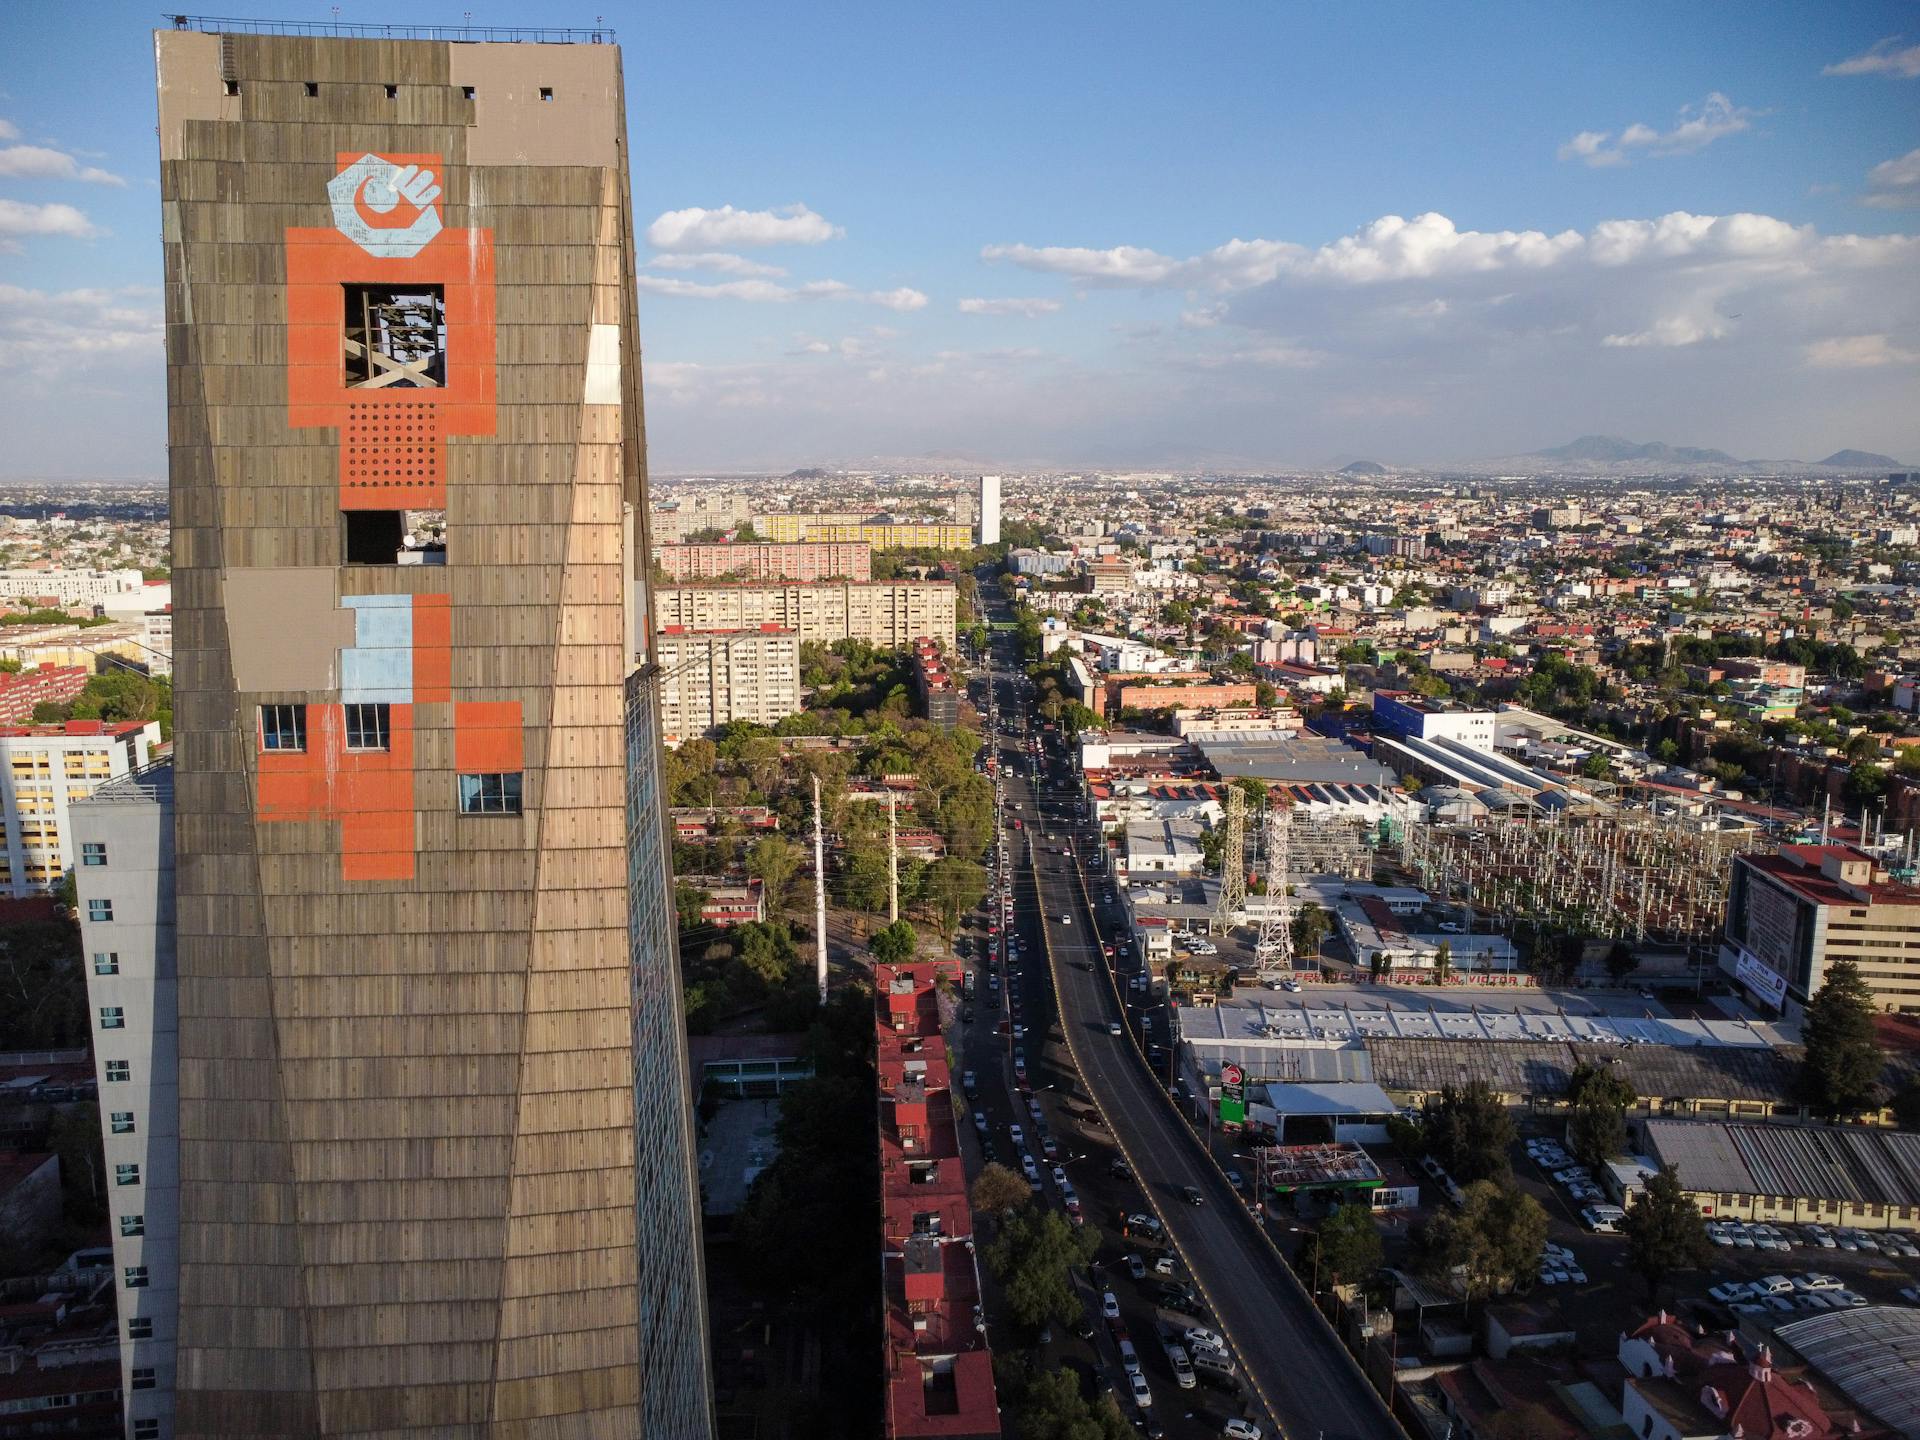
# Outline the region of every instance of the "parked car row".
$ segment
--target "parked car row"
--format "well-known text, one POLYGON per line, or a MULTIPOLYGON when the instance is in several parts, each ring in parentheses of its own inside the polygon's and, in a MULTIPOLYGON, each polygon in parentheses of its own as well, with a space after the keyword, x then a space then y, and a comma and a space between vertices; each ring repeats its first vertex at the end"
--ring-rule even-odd
POLYGON ((1589 1168, 1578 1163, 1558 1142, 1548 1138, 1529 1139, 1525 1145, 1529 1156, 1563 1188, 1573 1203, 1583 1205, 1598 1205, 1607 1198, 1589 1168))
POLYGON ((1715 1245, 1728 1248, 1773 1250, 1783 1252, 1802 1247, 1884 1254, 1906 1258, 1920 1258, 1920 1246, 1906 1233, 1888 1231, 1870 1232, 1853 1227, 1830 1227, 1819 1224, 1778 1224, 1732 1220, 1709 1220, 1706 1227, 1709 1239, 1715 1245))

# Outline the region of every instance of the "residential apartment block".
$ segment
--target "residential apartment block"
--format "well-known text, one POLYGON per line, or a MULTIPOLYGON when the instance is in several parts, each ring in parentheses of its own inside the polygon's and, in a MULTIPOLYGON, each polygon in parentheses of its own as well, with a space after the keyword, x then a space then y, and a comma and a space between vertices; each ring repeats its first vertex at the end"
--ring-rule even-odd
POLYGON ((13 673, 0 673, 0 725, 22 725, 32 721, 35 709, 42 704, 61 704, 72 700, 80 694, 92 672, 89 667, 48 665, 13 673))
POLYGON ((957 725, 959 717, 959 691, 951 671, 938 645, 929 638, 921 637, 916 642, 910 657, 910 674, 918 716, 949 730, 957 725))
POLYGON ((145 584, 141 570, 77 570, 48 567, 43 569, 0 569, 0 601, 12 606, 22 601, 46 603, 61 609, 73 608, 84 614, 91 614, 95 606, 110 608, 117 603, 144 609, 145 584))
POLYGON ((172 1412, 155 1437, 710 1438, 713 1422, 685 1053, 646 598, 646 492, 622 55, 606 33, 527 32, 410 39, 399 24, 364 39, 205 30, 187 18, 157 37, 175 612, 181 1266, 172 1412))
POLYGON ((902 521, 851 514, 766 514, 755 519, 755 530, 769 540, 777 542, 807 541, 868 544, 874 549, 922 548, 943 550, 972 548, 975 539, 972 524, 932 521, 902 521))
POLYGON ((173 1434, 180 1267, 179 1066, 175 902, 173 767, 163 764, 112 781, 73 806, 74 842, 82 854, 76 884, 100 1116, 120 1339, 119 1358, 128 1437, 173 1434))
POLYGON ((663 739, 668 746, 707 733, 738 719, 768 726, 802 709, 798 633, 774 627, 724 631, 685 631, 670 627, 657 637, 654 651, 660 667, 660 710, 663 739))
POLYGON ((1822 986, 1828 965, 1842 958, 1854 961, 1882 1011, 1920 1013, 1920 887, 1894 880, 1882 862, 1846 845, 1787 845, 1777 853, 1735 856, 1719 962, 1750 997, 1772 1009, 1795 1015, 1822 986))
POLYGON ((787 543, 745 543, 655 544, 653 558, 669 581, 735 578, 750 580, 788 580, 809 582, 834 579, 870 581, 872 547, 864 542, 843 543, 806 541, 787 543))
MULTIPOLYGON (((876 1058, 880 1104, 879 1142, 883 1213, 882 1274, 885 1315, 885 1435, 888 1440, 939 1436, 954 1440, 983 1440, 1001 1435, 987 1334, 980 1323, 982 1298, 965 1170, 959 1144, 954 1088, 940 1021, 937 979, 943 964, 875 966, 876 1058)), ((951 962, 943 962, 949 980, 959 978, 951 962)))
POLYGON ((793 584, 726 584, 661 586, 654 596, 655 623, 663 632, 673 627, 689 630, 744 630, 770 626, 795 631, 800 641, 828 643, 851 637, 888 649, 906 649, 924 635, 950 647, 956 643, 956 587, 950 582, 892 582, 793 584))
POLYGON ((70 807, 111 781, 148 766, 161 738, 158 722, 77 720, 59 724, 0 727, 0 813, 4 818, 5 842, 0 858, 0 893, 18 898, 55 889, 74 864, 76 853, 70 807))

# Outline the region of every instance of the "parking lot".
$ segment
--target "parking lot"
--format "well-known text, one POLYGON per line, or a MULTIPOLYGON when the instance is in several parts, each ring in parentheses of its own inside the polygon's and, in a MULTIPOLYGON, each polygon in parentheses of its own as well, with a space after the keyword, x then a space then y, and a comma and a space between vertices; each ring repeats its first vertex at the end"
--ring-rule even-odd
POLYGON ((1557 1303, 1587 1350, 1609 1353, 1620 1330, 1636 1324, 1661 1305, 1711 1329, 1737 1329, 1743 1322, 1770 1327, 1827 1310, 1862 1304, 1912 1305, 1920 1294, 1920 1246, 1903 1233, 1880 1231, 1868 1236, 1805 1225, 1754 1226, 1708 1218, 1713 1248, 1707 1267, 1666 1276, 1657 1297, 1650 1297, 1641 1278, 1628 1268, 1628 1243, 1623 1234, 1596 1232, 1581 1211, 1606 1205, 1554 1176, 1578 1164, 1534 1137, 1516 1145, 1512 1158, 1516 1182, 1542 1203, 1549 1215, 1549 1253, 1533 1294, 1557 1303), (1758 1287, 1753 1291, 1720 1289, 1726 1285, 1758 1287))

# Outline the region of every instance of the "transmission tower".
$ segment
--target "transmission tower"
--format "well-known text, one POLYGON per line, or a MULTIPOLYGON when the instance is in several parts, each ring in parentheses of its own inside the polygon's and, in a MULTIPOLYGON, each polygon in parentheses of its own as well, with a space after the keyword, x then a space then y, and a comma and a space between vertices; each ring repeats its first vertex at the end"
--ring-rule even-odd
POLYGON ((1264 868, 1267 892, 1267 906, 1263 913, 1255 953, 1261 978, 1292 972, 1294 958, 1291 932, 1292 906, 1288 890, 1292 821, 1291 806, 1271 804, 1264 817, 1263 830, 1264 868))
POLYGON ((1221 863, 1221 890, 1217 909, 1213 918, 1213 927, 1216 933, 1226 933, 1244 918, 1246 903, 1246 877, 1244 839, 1246 796, 1239 786, 1230 783, 1228 790, 1224 840, 1221 863))

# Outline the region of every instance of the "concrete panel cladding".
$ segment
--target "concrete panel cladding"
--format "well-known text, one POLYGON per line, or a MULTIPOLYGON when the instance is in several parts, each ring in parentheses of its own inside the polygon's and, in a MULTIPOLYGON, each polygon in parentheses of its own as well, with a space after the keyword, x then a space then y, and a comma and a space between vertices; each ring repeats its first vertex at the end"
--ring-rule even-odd
POLYGON ((180 1204, 176 1412, 162 1433, 184 1437, 434 1436, 473 1440, 694 1440, 712 1432, 686 1077, 657 805, 629 815, 629 793, 656 793, 660 750, 642 694, 653 682, 627 638, 634 513, 646 512, 621 61, 616 46, 212 33, 186 28, 157 34, 175 572, 180 1204), (668 984, 637 985, 635 955, 668 984))

